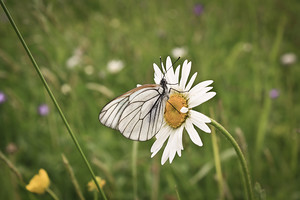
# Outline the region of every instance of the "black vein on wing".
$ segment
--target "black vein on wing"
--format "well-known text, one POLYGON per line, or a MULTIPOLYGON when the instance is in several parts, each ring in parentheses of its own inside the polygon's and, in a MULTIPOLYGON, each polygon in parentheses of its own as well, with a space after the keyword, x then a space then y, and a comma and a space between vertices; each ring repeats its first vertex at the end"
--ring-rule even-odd
MULTIPOLYGON (((148 127, 146 140, 150 139, 149 134, 151 122, 151 112, 152 114, 154 109, 155 110, 155 114, 153 115, 154 119, 153 117, 154 122, 153 127, 155 129, 154 132, 158 132, 156 131, 157 127, 157 122, 159 117, 157 117, 157 112, 158 108, 155 109, 155 107, 159 107, 159 103, 161 102, 164 97, 164 94, 161 94, 158 89, 150 89, 157 91, 158 94, 146 100, 149 101, 152 99, 157 98, 153 105, 146 115, 145 114, 143 118, 139 118, 139 120, 137 120, 133 126, 130 131, 130 133, 127 137, 126 135, 127 138, 131 138, 133 131, 139 122, 142 120, 141 125, 139 132, 139 134, 137 140, 140 140, 141 135, 141 131, 143 123, 144 123, 144 119, 150 114, 150 121, 148 127)), ((142 103, 137 109, 141 110, 145 102, 143 101, 133 101, 135 102, 130 102, 129 105, 135 103, 142 102, 142 103)), ((120 119, 119 123, 120 125, 120 122, 131 114, 137 110, 133 110, 124 117, 122 115, 122 119, 120 119)), ((136 97, 144 92, 149 91, 149 89, 142 92, 136 96, 135 95, 135 99, 136 97)), ((124 133, 127 128, 129 124, 129 122, 124 128, 124 133)), ((134 116, 130 119, 132 120, 135 116, 134 116)), ((153 137, 154 133, 153 135, 150 135, 153 137)), ((137 113, 139 113, 138 111, 137 113)), ((140 114, 141 116, 141 113, 140 114)))
POLYGON ((128 101, 128 97, 127 97, 123 99, 118 102, 117 102, 113 104, 107 109, 102 112, 105 112, 103 116, 104 117, 102 118, 106 118, 105 120, 104 123, 105 125, 111 127, 111 124, 107 124, 107 121, 112 117, 111 115, 107 116, 107 119, 106 117, 106 113, 107 114, 109 113, 106 111, 111 111, 110 113, 110 114, 114 112, 116 108, 117 110, 118 106, 120 103, 125 101, 125 102, 119 109, 123 107, 125 104, 126 106, 126 98, 128 101), (111 110, 110 109, 114 106, 116 106, 111 110))

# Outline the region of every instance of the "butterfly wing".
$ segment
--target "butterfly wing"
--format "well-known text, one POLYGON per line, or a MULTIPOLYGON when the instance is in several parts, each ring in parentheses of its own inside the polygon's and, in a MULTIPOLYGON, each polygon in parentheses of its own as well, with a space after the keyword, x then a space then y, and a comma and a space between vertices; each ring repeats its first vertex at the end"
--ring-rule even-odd
POLYGON ((116 98, 110 102, 106 105, 104 107, 101 111, 99 115, 99 121, 104 125, 111 128, 119 130, 118 129, 118 123, 121 116, 121 115, 126 107, 129 103, 129 95, 131 94, 126 94, 126 93, 121 96, 116 98))
POLYGON ((163 117, 165 106, 168 96, 164 91, 165 91, 160 85, 152 84, 146 84, 129 91, 113 100, 104 107, 100 113, 99 118, 100 122, 106 126, 119 130, 124 136, 132 140, 146 141, 152 138, 160 129, 162 125, 163 117))

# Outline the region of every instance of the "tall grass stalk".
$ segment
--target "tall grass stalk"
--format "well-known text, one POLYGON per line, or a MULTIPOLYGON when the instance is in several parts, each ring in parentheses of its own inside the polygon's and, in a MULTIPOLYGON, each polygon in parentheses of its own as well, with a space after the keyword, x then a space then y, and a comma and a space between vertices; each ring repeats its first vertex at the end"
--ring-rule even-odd
MULTIPOLYGON (((219 199, 222 200, 224 199, 224 189, 223 178, 221 164, 219 149, 216 134, 215 129, 212 129, 212 134, 211 132, 212 138, 212 142, 214 158, 215 165, 217 177, 217 179, 219 190, 219 199)), ((213 112, 211 108, 210 113, 212 117, 213 112)))
POLYGON ((245 185, 247 192, 247 196, 249 200, 253 200, 254 198, 253 194, 253 190, 250 176, 248 168, 247 163, 243 154, 239 146, 235 140, 232 136, 222 125, 215 121, 216 120, 211 119, 211 125, 212 125, 220 131, 230 142, 234 148, 236 152, 241 165, 243 174, 242 174, 244 179, 245 185))
POLYGON ((178 190, 177 186, 175 186, 176 195, 178 200, 181 200, 178 190))
POLYGON ((259 156, 260 153, 262 148, 265 137, 267 131, 267 127, 269 118, 269 116, 271 109, 271 105, 272 103, 270 98, 266 97, 265 98, 261 114, 259 122, 259 124, 257 132, 255 152, 255 157, 259 156))
POLYGON ((0 160, 3 160, 7 165, 14 174, 15 172, 15 174, 18 178, 22 185, 26 184, 24 182, 21 174, 18 170, 8 158, 0 151, 0 160))
POLYGON ((85 199, 82 193, 77 180, 74 173, 72 168, 70 164, 69 163, 68 159, 66 158, 64 154, 62 154, 62 159, 65 166, 70 176, 72 182, 75 188, 75 190, 80 200, 85 200, 85 199))
POLYGON ((3 0, 0 0, 1 5, 5 13, 9 20, 9 21, 17 35, 24 48, 32 63, 42 82, 50 97, 58 111, 70 135, 85 163, 90 172, 93 179, 99 191, 101 192, 102 196, 105 200, 107 199, 104 192, 103 191, 99 185, 97 181, 93 171, 88 161, 79 144, 76 137, 73 132, 62 111, 53 94, 44 77, 41 72, 41 71, 26 43, 18 29, 12 17, 3 0))
POLYGON ((55 193, 49 188, 47 188, 46 191, 54 200, 59 200, 59 199, 55 193))
POLYGON ((136 200, 138 199, 137 188, 137 184, 138 186, 137 181, 137 155, 138 143, 137 141, 133 141, 132 158, 132 168, 133 184, 133 189, 134 199, 136 200))

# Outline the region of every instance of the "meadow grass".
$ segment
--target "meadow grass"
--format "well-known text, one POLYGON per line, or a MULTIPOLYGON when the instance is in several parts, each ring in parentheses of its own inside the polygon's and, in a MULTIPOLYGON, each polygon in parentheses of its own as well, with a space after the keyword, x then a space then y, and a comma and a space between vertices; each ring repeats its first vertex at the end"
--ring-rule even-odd
MULTIPOLYGON (((188 51, 179 62, 188 59, 192 61, 192 72, 198 72, 197 82, 210 79, 215 81, 213 85, 217 95, 213 100, 202 105, 198 110, 210 116, 209 108, 213 108, 214 118, 230 131, 237 140, 247 158, 253 184, 261 194, 265 193, 268 199, 300 199, 300 193, 297 185, 300 181, 299 159, 300 131, 300 98, 299 85, 300 72, 299 61, 288 65, 281 63, 281 55, 290 52, 299 55, 299 32, 300 5, 296 0, 284 1, 244 1, 232 0, 223 2, 215 0, 211 1, 70 1, 31 1, 24 3, 13 1, 6 1, 7 5, 72 128, 96 174, 106 180, 104 191, 109 199, 218 199, 243 199, 245 193, 237 159, 229 142, 217 132, 212 143, 212 135, 198 131, 205 146, 200 148, 193 144, 185 133, 184 137, 182 157, 176 157, 172 164, 160 165, 161 153, 150 159, 150 150, 153 140, 136 144, 132 141, 126 139, 118 132, 102 126, 98 120, 99 110, 112 98, 140 84, 153 83, 153 73, 152 62, 159 63, 159 57, 166 58, 175 47, 183 47, 188 51), (114 59, 122 60, 125 68, 116 74, 111 74, 106 67, 108 62, 114 59), (214 145, 218 145, 220 166, 222 170, 216 177, 214 145), (193 12, 196 4, 203 5, 203 12, 198 16, 193 12), (278 98, 270 98, 269 91, 274 88, 280 92, 278 98), (220 176, 222 172, 222 192, 218 192, 220 176), (62 91, 62 85, 70 85, 71 91, 62 91), (74 66, 69 63, 72 56, 78 59, 74 66)), ((6 95, 6 101, 0 104, 0 149, 21 174, 24 182, 28 183, 31 177, 41 168, 45 168, 50 177, 52 189, 60 199, 79 199, 77 193, 61 156, 63 154, 67 158, 85 198, 90 200, 94 195, 87 190, 87 183, 92 179, 88 171, 43 86, 2 10, 0 10, 0 91, 6 95), (48 104, 50 111, 48 115, 42 116, 38 114, 38 106, 44 103, 48 104)), ((30 194, 5 162, 0 161, 0 199, 52 199, 47 195, 30 194)))

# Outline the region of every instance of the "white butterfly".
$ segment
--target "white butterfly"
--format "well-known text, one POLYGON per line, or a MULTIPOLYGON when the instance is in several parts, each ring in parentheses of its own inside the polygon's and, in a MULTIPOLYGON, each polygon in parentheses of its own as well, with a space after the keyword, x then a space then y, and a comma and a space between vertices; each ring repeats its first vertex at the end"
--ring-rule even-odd
POLYGON ((132 140, 145 141, 150 139, 158 133, 163 123, 163 119, 165 108, 166 103, 169 98, 169 91, 167 85, 167 80, 163 77, 162 77, 159 84, 146 84, 133 89, 114 99, 106 105, 104 107, 101 111, 99 115, 99 121, 104 125, 111 128, 118 130, 127 138, 132 140))

